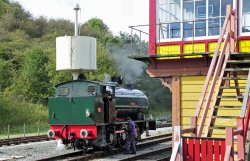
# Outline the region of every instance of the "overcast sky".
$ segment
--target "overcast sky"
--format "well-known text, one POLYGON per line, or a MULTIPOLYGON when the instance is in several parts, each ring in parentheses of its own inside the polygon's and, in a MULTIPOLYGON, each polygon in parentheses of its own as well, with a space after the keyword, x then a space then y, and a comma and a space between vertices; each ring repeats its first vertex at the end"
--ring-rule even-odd
MULTIPOLYGON (((27 10, 35 17, 42 16, 49 18, 59 18, 68 19, 74 22, 75 18, 75 12, 72 10, 76 3, 79 3, 81 10, 80 19, 80 23, 83 23, 88 20, 95 17, 103 20, 105 24, 109 27, 113 34, 117 35, 119 31, 124 31, 130 33, 128 26, 138 25, 142 25, 148 24, 149 18, 149 10, 148 12, 149 4, 149 0, 11 0, 13 1, 17 1, 27 10)), ((144 28, 143 30, 148 32, 148 29, 144 28)))

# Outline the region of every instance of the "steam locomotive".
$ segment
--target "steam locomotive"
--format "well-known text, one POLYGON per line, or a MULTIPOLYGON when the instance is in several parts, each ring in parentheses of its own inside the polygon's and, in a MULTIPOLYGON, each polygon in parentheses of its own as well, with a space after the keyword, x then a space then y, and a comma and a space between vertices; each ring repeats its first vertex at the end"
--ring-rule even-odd
POLYGON ((122 88, 117 85, 117 83, 103 83, 85 80, 73 80, 56 85, 55 96, 48 99, 49 117, 50 129, 48 132, 48 137, 57 139, 61 139, 63 143, 74 147, 74 148, 86 150, 90 148, 99 148, 104 149, 112 147, 124 147, 126 142, 127 132, 126 134, 127 123, 126 118, 130 117, 136 122, 136 140, 140 141, 142 133, 147 129, 152 130, 156 130, 156 124, 155 120, 144 120, 144 114, 149 105, 148 100, 145 94, 139 90, 122 88))

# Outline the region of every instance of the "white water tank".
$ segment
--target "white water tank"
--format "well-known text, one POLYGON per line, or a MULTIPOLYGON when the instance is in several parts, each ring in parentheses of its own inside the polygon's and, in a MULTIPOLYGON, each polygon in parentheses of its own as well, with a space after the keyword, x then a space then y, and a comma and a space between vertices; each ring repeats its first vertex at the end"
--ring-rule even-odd
POLYGON ((61 70, 74 71, 78 72, 83 71, 92 71, 96 70, 97 66, 96 63, 96 39, 92 37, 82 36, 65 36, 61 37, 57 37, 56 40, 56 70, 60 71, 61 70))

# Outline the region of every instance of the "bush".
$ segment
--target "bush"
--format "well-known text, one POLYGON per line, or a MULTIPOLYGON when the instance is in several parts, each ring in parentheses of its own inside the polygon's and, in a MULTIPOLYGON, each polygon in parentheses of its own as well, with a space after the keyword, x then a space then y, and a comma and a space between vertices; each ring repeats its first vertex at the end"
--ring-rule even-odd
POLYGON ((23 126, 24 123, 32 125, 33 124, 37 124, 40 120, 40 122, 47 123, 48 121, 48 116, 47 107, 43 105, 39 104, 28 103, 23 101, 21 101, 13 97, 8 99, 2 94, 0 94, 0 128, 2 128, 5 126, 10 125, 23 126))

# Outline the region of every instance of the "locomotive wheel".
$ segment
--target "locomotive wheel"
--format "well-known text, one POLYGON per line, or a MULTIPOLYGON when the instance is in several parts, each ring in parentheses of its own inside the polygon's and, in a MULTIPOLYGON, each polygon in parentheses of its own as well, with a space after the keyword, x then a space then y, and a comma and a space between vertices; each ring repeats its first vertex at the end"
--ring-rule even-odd
MULTIPOLYGON (((125 132, 123 133, 119 133, 118 136, 118 143, 119 147, 124 148, 125 148, 126 141, 127 137, 127 133, 125 132)), ((126 124, 122 124, 119 129, 120 130, 122 130, 127 131, 127 125, 126 124)))
POLYGON ((106 138, 106 142, 109 147, 111 148, 115 147, 116 143, 114 129, 113 127, 108 127, 110 128, 107 128, 106 138))
POLYGON ((74 143, 74 148, 78 148, 76 149, 81 150, 83 149, 83 144, 82 140, 78 139, 76 139, 74 143))

